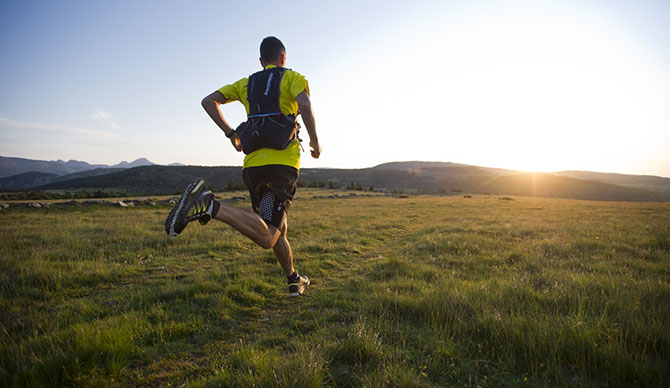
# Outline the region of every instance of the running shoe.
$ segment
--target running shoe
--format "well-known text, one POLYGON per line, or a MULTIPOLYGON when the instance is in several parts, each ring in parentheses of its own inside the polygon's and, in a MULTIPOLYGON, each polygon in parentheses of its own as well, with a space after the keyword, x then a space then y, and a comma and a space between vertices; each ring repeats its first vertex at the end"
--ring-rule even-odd
POLYGON ((306 287, 310 285, 310 281, 307 276, 300 275, 297 282, 288 284, 289 293, 289 297, 296 297, 302 295, 306 287))
POLYGON ((213 193, 206 187, 203 179, 197 178, 188 186, 173 209, 170 212, 165 222, 165 232, 171 236, 177 236, 182 232, 189 222, 202 219, 201 223, 206 224, 212 217, 206 212, 214 197, 213 193))

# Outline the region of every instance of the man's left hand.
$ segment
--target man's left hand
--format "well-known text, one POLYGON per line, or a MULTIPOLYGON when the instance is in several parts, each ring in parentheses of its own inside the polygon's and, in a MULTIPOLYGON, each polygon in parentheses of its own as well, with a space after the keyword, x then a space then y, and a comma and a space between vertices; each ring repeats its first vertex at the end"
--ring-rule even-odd
POLYGON ((316 159, 318 159, 322 151, 322 149, 318 142, 312 142, 314 141, 310 142, 311 152, 311 156, 316 159))

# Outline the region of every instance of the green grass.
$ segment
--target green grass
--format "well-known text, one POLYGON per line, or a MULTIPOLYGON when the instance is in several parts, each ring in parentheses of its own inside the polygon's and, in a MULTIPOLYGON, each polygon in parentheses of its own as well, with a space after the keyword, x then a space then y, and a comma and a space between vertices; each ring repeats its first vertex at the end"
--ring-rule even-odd
POLYGON ((309 276, 313 283, 303 298, 287 299, 285 278, 271 251, 264 251, 222 223, 189 226, 179 238, 166 237, 162 224, 169 207, 117 208, 106 206, 36 209, 10 208, 0 212, 0 386, 31 387, 91 386, 294 387, 458 387, 575 386, 598 387, 668 386, 670 377, 670 203, 610 203, 495 196, 313 199, 306 193, 298 197, 290 214, 289 232, 298 271, 309 276))

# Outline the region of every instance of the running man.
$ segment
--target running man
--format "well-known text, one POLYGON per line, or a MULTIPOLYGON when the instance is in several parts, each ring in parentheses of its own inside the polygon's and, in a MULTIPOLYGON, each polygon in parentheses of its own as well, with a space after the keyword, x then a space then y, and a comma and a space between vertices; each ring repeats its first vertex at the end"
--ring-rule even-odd
POLYGON ((202 106, 211 118, 230 140, 233 147, 239 152, 244 150, 247 154, 243 163, 243 179, 250 192, 253 211, 227 205, 214 199, 212 192, 206 188, 203 179, 197 179, 188 186, 166 220, 165 228, 168 235, 177 236, 190 222, 198 220, 204 225, 212 218, 228 224, 265 249, 272 248, 288 279, 289 297, 300 296, 311 282, 306 276, 300 275, 294 269, 292 251, 287 238, 287 213, 296 191, 301 149, 296 133, 289 139, 285 148, 260 148, 254 150, 241 142, 243 124, 235 132, 226 121, 218 106, 233 101, 241 101, 245 106, 249 123, 255 117, 262 116, 263 122, 267 116, 267 106, 279 108, 268 121, 277 117, 293 119, 300 113, 310 139, 311 154, 312 158, 319 158, 321 152, 309 95, 308 81, 300 73, 284 68, 286 63, 286 49, 280 40, 274 37, 266 37, 260 45, 260 63, 263 70, 236 82, 222 87, 202 100, 202 106), (254 88, 254 84, 260 84, 261 88, 254 88))

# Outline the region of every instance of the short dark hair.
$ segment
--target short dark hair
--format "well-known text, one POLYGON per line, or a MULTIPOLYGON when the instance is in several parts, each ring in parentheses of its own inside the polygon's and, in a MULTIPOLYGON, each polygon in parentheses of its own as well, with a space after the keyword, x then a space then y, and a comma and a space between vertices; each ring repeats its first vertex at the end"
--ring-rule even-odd
POLYGON ((260 53, 261 59, 265 62, 273 62, 279 59, 282 53, 285 53, 286 49, 282 42, 276 37, 271 36, 266 38, 261 42, 260 49, 260 53))

